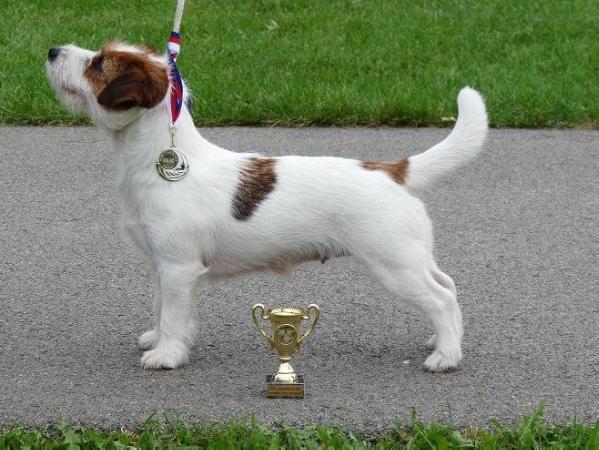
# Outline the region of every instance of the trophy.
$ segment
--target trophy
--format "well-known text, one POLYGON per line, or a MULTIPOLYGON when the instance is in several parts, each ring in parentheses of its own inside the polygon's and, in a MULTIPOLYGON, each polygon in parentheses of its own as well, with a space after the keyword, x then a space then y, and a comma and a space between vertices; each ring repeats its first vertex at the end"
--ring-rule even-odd
POLYGON ((266 376, 268 398, 304 398, 304 375, 296 373, 290 363, 292 355, 298 350, 301 345, 312 332, 319 319, 320 313, 319 307, 313 303, 304 310, 299 308, 276 308, 265 310, 264 304, 255 304, 252 309, 252 318, 257 329, 277 352, 281 361, 277 373, 266 376), (302 335, 300 329, 300 321, 309 319, 312 311, 314 315, 314 319, 308 330, 302 335), (267 320, 271 323, 270 333, 266 333, 261 325, 259 318, 267 320))

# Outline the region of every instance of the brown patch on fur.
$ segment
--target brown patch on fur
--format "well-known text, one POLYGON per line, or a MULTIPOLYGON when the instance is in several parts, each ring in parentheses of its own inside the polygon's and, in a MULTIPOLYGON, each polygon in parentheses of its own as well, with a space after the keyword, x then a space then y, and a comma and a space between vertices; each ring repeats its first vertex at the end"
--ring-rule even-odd
POLYGON ((122 110, 137 106, 151 108, 160 102, 167 93, 169 82, 168 74, 166 66, 154 61, 149 57, 151 50, 144 48, 140 48, 140 53, 136 53, 116 50, 114 44, 109 43, 93 58, 90 64, 85 70, 84 75, 91 85, 94 93, 97 97, 98 103, 110 109, 122 110))
POLYGON ((255 157, 248 160, 247 164, 242 169, 240 175, 240 182, 238 186, 232 202, 233 216, 238 220, 244 221, 249 219, 258 206, 267 196, 273 189, 276 182, 276 175, 274 170, 275 160, 268 158, 259 158, 255 157))
POLYGON ((390 162, 386 161, 363 161, 361 164, 362 167, 367 170, 381 170, 387 172, 396 183, 401 184, 405 184, 409 163, 409 159, 400 159, 402 160, 390 162))

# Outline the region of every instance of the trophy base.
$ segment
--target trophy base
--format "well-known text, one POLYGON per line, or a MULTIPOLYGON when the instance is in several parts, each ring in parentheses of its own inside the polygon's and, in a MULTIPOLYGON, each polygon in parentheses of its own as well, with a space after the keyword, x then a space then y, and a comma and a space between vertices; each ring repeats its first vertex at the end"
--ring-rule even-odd
POLYGON ((274 375, 266 375, 267 387, 266 394, 267 398, 304 398, 305 386, 303 373, 297 375, 298 383, 278 383, 274 382, 274 375))

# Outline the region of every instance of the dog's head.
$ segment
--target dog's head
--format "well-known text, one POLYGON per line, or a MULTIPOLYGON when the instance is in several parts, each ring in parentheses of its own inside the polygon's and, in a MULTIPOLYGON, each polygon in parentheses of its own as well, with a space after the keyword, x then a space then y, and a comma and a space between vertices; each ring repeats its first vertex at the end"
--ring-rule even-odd
POLYGON ((46 65, 49 79, 63 105, 72 112, 86 114, 96 123, 112 129, 122 129, 142 114, 147 108, 152 108, 161 103, 168 91, 169 82, 167 58, 158 55, 148 47, 111 42, 95 53, 72 45, 50 48, 46 65))

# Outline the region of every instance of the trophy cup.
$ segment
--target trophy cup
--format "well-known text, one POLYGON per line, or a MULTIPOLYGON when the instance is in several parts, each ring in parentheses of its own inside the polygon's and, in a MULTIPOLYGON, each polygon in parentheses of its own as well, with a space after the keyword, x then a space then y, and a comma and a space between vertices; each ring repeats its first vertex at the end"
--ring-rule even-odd
POLYGON ((291 357, 312 332, 319 319, 320 313, 319 307, 313 303, 304 310, 299 308, 276 308, 265 310, 264 304, 255 304, 252 309, 252 318, 257 329, 277 352, 281 361, 277 373, 266 376, 268 398, 304 398, 304 375, 296 373, 290 363, 291 357), (314 315, 314 319, 307 332, 302 335, 300 329, 301 320, 308 320, 312 311, 314 315), (267 320, 271 323, 270 333, 266 333, 261 325, 259 318, 267 320))

